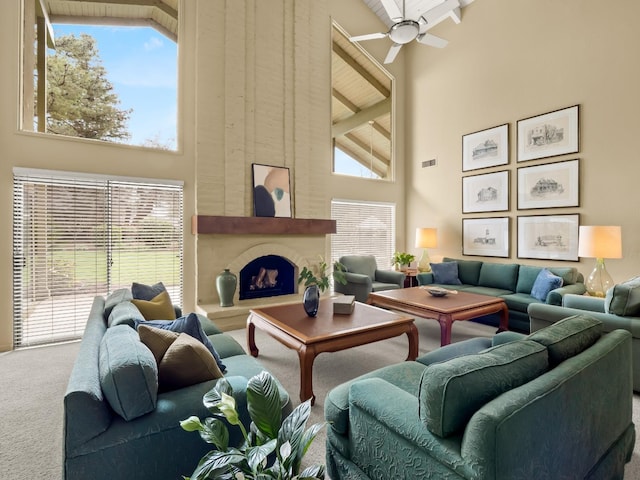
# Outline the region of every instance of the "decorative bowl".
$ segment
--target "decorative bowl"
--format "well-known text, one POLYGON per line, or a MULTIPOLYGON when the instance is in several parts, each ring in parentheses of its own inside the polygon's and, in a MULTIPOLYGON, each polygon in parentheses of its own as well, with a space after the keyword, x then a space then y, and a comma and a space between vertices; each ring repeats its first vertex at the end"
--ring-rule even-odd
POLYGON ((428 293, 435 297, 443 297, 445 296, 450 292, 446 289, 437 287, 429 287, 425 289, 429 292, 428 293))

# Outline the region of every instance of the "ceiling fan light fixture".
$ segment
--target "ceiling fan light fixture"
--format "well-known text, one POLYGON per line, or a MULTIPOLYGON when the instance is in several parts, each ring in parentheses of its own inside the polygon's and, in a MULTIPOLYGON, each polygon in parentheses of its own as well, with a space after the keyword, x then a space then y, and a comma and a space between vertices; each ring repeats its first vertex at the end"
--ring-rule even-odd
POLYGON ((420 32, 420 27, 419 23, 413 20, 404 20, 393 25, 389 31, 388 35, 396 44, 405 44, 410 42, 418 36, 420 32))

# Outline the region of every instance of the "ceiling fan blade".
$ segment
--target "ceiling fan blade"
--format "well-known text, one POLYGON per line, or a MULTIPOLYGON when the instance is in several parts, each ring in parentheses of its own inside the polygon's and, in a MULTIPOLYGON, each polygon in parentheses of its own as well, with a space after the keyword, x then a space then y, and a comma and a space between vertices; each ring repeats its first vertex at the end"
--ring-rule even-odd
POLYGON ((384 38, 387 37, 387 33, 374 33, 372 34, 368 34, 357 36, 351 37, 348 39, 352 42, 355 42, 368 40, 384 38))
POLYGON ((400 50, 402 46, 401 44, 394 43, 389 50, 387 55, 383 63, 386 64, 392 63, 396 57, 400 50))
POLYGON ((426 33, 418 36, 416 40, 420 43, 423 44, 438 48, 444 48, 449 42, 446 40, 431 34, 426 33))
POLYGON ((403 18, 403 14, 399 7, 394 0, 380 0, 387 14, 392 21, 395 22, 401 21, 403 18))
POLYGON ((459 0, 447 0, 439 5, 423 13, 422 16, 432 28, 436 22, 444 17, 449 14, 450 11, 460 7, 460 4, 459 0))

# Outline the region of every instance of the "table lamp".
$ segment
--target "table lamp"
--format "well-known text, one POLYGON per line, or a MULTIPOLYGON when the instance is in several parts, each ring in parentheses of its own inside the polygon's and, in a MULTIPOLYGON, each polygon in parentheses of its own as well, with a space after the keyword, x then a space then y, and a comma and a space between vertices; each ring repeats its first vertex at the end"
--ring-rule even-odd
POLYGON ((418 270, 421 272, 429 272, 431 271, 429 255, 428 254, 427 249, 437 247, 437 228, 416 228, 416 234, 415 247, 424 249, 422 255, 418 263, 418 270))
POLYGON ((587 293, 591 296, 604 297, 608 289, 614 286, 613 280, 605 267, 604 258, 622 258, 621 231, 621 226, 579 226, 578 257, 596 258, 596 264, 593 270, 588 277, 585 283, 587 289, 587 293))

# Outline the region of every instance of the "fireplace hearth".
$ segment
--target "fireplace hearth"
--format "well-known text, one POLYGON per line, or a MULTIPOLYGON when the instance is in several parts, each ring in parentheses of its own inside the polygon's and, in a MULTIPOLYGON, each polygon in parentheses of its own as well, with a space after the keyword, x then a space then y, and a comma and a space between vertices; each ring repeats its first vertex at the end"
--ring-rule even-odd
POLYGON ((277 255, 267 255, 256 258, 251 261, 240 270, 239 283, 239 299, 242 300, 269 297, 292 294, 297 292, 296 284, 297 269, 295 265, 285 257, 277 255))

